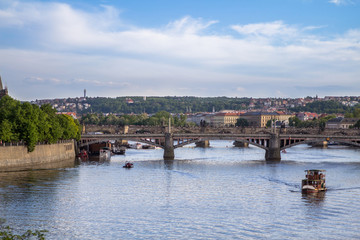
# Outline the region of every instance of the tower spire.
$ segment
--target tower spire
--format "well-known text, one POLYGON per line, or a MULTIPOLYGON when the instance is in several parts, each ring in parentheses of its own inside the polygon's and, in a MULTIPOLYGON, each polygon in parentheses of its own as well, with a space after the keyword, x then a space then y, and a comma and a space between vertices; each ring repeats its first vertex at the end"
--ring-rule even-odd
POLYGON ((8 95, 8 91, 6 85, 4 89, 3 86, 1 78, 1 75, 0 78, 0 98, 2 98, 4 96, 8 95))
POLYGON ((1 75, 0 77, 0 91, 3 90, 2 80, 1 79, 1 75))

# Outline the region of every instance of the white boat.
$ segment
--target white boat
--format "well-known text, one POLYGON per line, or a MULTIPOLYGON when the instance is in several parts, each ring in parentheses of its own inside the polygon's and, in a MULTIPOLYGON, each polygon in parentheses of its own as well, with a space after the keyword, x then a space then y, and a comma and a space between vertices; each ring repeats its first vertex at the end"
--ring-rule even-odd
POLYGON ((110 160, 111 156, 111 150, 109 148, 105 147, 103 148, 101 148, 99 154, 99 158, 102 160, 110 160))

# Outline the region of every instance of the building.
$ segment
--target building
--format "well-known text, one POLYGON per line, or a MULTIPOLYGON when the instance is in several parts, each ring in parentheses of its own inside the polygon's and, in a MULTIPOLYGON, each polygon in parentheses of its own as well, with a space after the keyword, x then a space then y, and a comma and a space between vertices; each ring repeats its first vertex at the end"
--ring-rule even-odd
POLYGON ((318 119, 319 117, 317 113, 303 112, 301 112, 295 115, 302 121, 306 121, 309 120, 318 119))
POLYGON ((205 121, 206 123, 210 123, 211 119, 211 116, 214 114, 208 113, 197 113, 195 114, 191 114, 187 115, 187 122, 192 122, 199 126, 200 126, 200 123, 205 121))
POLYGON ((8 95, 8 89, 5 87, 4 89, 3 86, 1 78, 1 75, 0 78, 0 99, 4 96, 8 95))
POLYGON ((292 115, 284 113, 285 112, 248 112, 241 115, 240 118, 246 119, 248 121, 249 125, 249 126, 258 127, 266 127, 267 122, 270 120, 278 121, 286 123, 288 123, 289 118, 293 116, 292 115))
POLYGON ((127 104, 133 104, 134 102, 135 101, 130 98, 126 98, 125 101, 127 104))
POLYGON ((235 125, 237 121, 240 117, 240 113, 236 112, 222 112, 212 115, 210 124, 215 127, 221 127, 225 126, 227 127, 231 126, 235 126, 235 125))
POLYGON ((58 112, 55 114, 59 114, 68 115, 74 118, 75 119, 77 119, 77 116, 75 112, 58 112))

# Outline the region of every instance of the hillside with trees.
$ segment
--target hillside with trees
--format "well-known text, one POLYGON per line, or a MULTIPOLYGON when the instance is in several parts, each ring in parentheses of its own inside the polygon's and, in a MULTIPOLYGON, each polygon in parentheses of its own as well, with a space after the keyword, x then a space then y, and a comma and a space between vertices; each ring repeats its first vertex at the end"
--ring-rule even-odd
POLYGON ((161 111, 150 117, 146 114, 130 115, 126 115, 118 116, 111 114, 105 116, 101 114, 88 114, 84 115, 81 119, 81 124, 108 125, 118 125, 122 126, 127 125, 140 125, 159 126, 163 126, 168 124, 169 118, 172 125, 180 127, 186 126, 193 125, 193 123, 187 123, 186 120, 187 119, 186 115, 181 114, 177 116, 172 116, 169 112, 161 111))
POLYGON ((81 135, 80 126, 77 120, 73 119, 71 116, 60 114, 56 114, 56 111, 50 105, 46 104, 39 107, 36 105, 26 102, 22 103, 19 101, 15 100, 8 96, 6 96, 0 99, 0 143, 9 142, 25 142, 29 152, 34 150, 37 143, 41 142, 44 143, 55 143, 59 140, 65 140, 74 139, 79 140, 81 135))
POLYGON ((306 104, 306 106, 301 107, 291 108, 290 110, 294 112, 306 112, 325 113, 329 114, 342 113, 346 113, 351 111, 355 108, 347 106, 346 106, 341 103, 342 102, 332 101, 314 101, 314 102, 306 104))
POLYGON ((214 109, 217 111, 227 109, 239 110, 246 109, 251 99, 247 98, 238 98, 216 97, 209 98, 189 97, 147 97, 145 101, 142 97, 131 97, 134 103, 127 103, 125 97, 109 98, 99 98, 88 98, 87 103, 91 105, 91 109, 85 109, 78 112, 83 113, 117 113, 128 114, 132 113, 137 114, 146 113, 153 114, 161 111, 165 111, 173 113, 198 112, 210 112, 214 109))

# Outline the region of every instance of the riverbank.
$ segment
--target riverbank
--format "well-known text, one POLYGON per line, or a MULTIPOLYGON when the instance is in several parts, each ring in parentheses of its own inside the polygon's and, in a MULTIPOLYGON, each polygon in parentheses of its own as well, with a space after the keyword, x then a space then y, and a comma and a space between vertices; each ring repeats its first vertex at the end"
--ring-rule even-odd
POLYGON ((28 152, 26 146, 0 146, 0 172, 15 171, 31 170, 42 169, 47 169, 72 166, 75 164, 75 149, 74 140, 64 141, 54 144, 36 145, 34 152, 28 152))

